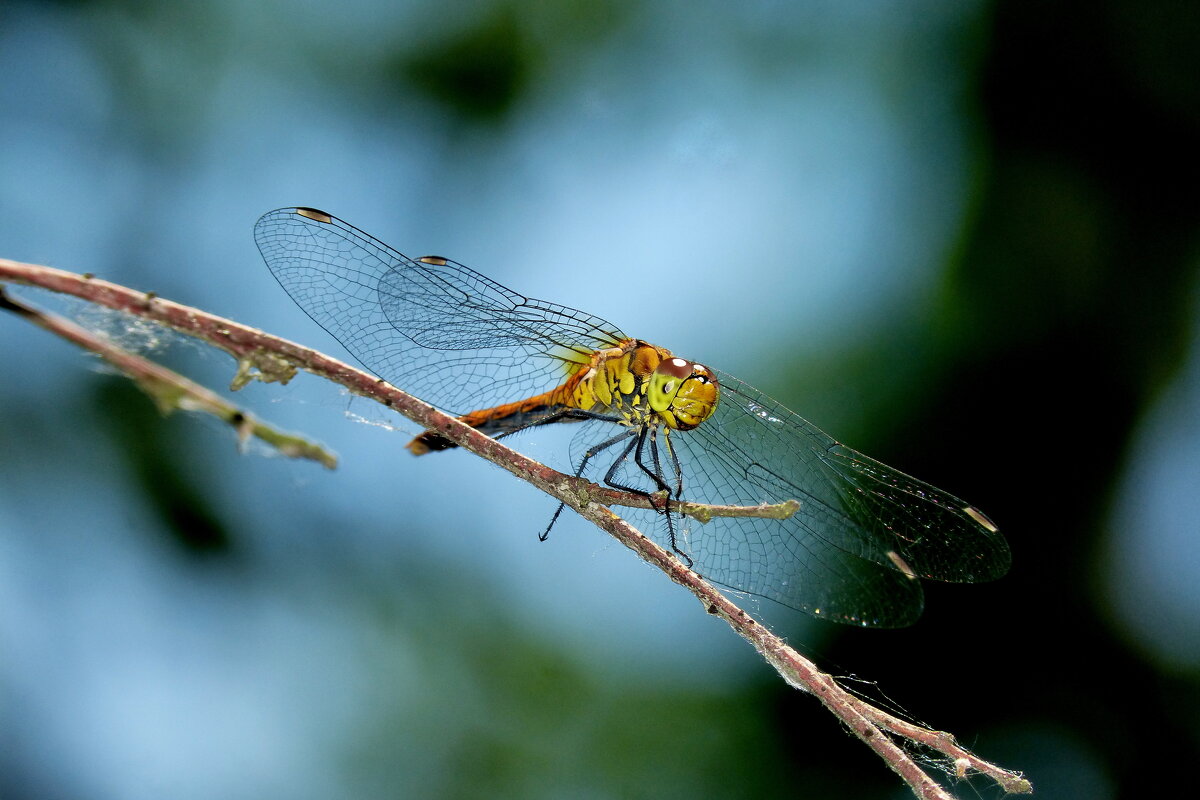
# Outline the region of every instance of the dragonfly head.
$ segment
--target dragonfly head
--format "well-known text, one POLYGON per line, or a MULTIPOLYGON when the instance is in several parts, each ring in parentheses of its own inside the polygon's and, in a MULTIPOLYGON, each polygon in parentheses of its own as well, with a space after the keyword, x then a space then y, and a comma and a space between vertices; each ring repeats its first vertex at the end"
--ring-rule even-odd
POLYGON ((715 374, 706 367, 674 356, 661 361, 651 374, 647 387, 647 400, 651 409, 664 417, 670 427, 682 430, 693 429, 710 417, 716 408, 719 396, 719 388, 715 374))

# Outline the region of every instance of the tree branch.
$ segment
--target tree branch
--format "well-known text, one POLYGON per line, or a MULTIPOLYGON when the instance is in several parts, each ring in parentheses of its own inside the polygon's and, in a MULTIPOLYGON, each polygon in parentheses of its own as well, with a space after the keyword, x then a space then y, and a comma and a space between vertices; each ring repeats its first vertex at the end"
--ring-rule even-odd
MULTIPOLYGON (((756 648, 790 685, 812 694, 850 730, 881 757, 923 800, 951 800, 951 795, 923 770, 899 742, 906 741, 943 754, 954 764, 955 777, 962 779, 973 771, 989 776, 1009 793, 1031 793, 1032 787, 1021 775, 984 762, 956 744, 952 735, 907 723, 875 707, 845 689, 677 559, 615 514, 609 505, 661 508, 664 500, 613 491, 557 471, 527 457, 375 377, 321 353, 205 312, 88 276, 0 259, 0 281, 38 286, 149 319, 205 341, 231 354, 239 364, 231 388, 238 389, 251 379, 288 382, 298 367, 393 409, 428 430, 434 430, 456 444, 500 466, 556 498, 611 535, 697 596, 706 612, 720 617, 756 648)), ((800 506, 794 501, 758 507, 701 506, 671 503, 672 509, 704 521, 716 515, 787 517, 800 506)))
POLYGON ((288 457, 314 460, 331 470, 337 467, 337 458, 331 452, 301 437, 279 431, 265 424, 249 413, 228 402, 206 388, 171 370, 124 349, 61 316, 41 310, 10 297, 0 283, 0 309, 15 313, 36 325, 101 357, 132 380, 152 399, 164 415, 179 410, 205 412, 235 427, 239 443, 243 444, 251 437, 257 438, 288 457))

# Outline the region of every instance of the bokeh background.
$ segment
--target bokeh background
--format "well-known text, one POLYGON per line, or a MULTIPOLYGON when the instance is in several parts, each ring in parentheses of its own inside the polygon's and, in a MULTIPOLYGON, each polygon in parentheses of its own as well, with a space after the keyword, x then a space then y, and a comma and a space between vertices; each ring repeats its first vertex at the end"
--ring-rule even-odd
MULTIPOLYGON (((0 12, 0 256, 102 275, 343 355, 273 282, 250 238, 255 218, 273 207, 301 204, 327 209, 411 254, 446 253, 525 293, 579 307, 761 387, 847 443, 978 504, 1008 533, 1015 557, 1010 576, 987 586, 930 586, 923 620, 906 631, 855 631, 784 614, 779 629, 823 663, 1004 765, 1026 771, 1041 797, 1136 797, 1153 775, 1178 774, 1200 753, 1200 327, 1198 323, 1200 34, 1195 5, 1172 2, 586 2, 10 1, 0 12)), ((554 502, 460 451, 416 461, 402 449, 412 427, 307 376, 286 387, 253 385, 233 398, 282 427, 309 434, 340 453, 337 472, 237 447, 231 432, 207 418, 161 416, 126 380, 14 317, 0 320, 0 797, 13 798, 904 797, 907 789, 810 699, 788 689, 722 622, 599 532, 566 518, 545 545, 536 540, 554 502)), ((155 331, 66 305, 94 325, 218 388, 233 375, 228 358, 155 331)), ((955 787, 961 797, 999 795, 979 779, 955 787)), ((23 290, 21 296, 63 309, 53 297, 23 290)))

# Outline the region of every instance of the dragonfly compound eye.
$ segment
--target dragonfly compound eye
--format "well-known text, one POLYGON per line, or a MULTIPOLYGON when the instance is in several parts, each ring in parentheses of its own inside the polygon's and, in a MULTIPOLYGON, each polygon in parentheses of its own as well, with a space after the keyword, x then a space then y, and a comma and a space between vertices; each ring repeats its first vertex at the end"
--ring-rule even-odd
POLYGON ((652 410, 670 418, 674 422, 671 426, 686 430, 695 427, 708 418, 716 408, 718 390, 715 377, 707 368, 680 358, 669 358, 661 362, 650 378, 647 389, 647 400, 652 410))
POLYGON ((693 365, 693 372, 679 387, 671 404, 671 411, 676 421, 677 427, 682 430, 688 430, 696 427, 709 418, 716 411, 720 392, 718 383, 714 374, 702 365, 693 365))
POLYGON ((667 411, 682 385, 692 373, 693 365, 684 359, 671 357, 661 361, 650 376, 647 388, 647 400, 651 409, 660 413, 667 411))

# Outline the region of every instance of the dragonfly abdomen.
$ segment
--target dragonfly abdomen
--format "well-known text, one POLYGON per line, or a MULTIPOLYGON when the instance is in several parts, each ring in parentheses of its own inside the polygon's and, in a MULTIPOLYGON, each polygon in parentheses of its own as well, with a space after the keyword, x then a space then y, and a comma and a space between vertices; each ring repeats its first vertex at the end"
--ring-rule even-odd
MULTIPOLYGON (((533 425, 570 409, 603 413, 606 404, 599 400, 592 388, 591 369, 586 368, 571 377, 563 384, 547 392, 515 402, 490 408, 473 411, 459 417, 460 421, 492 437, 514 432, 533 425)), ((457 446, 436 431, 426 431, 412 440, 406 447, 415 455, 449 449, 457 446)), ((577 421, 578 417, 560 416, 557 421, 577 421)))
MULTIPOLYGON (((473 411, 458 418, 462 422, 492 437, 514 432, 532 425, 570 406, 566 406, 559 400, 563 387, 558 387, 554 390, 523 400, 487 409, 473 411)), ((415 456, 448 449, 458 446, 436 431, 426 431, 412 440, 407 447, 415 456)))

